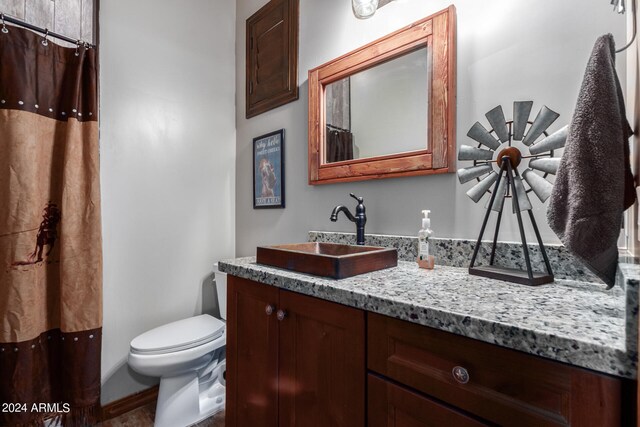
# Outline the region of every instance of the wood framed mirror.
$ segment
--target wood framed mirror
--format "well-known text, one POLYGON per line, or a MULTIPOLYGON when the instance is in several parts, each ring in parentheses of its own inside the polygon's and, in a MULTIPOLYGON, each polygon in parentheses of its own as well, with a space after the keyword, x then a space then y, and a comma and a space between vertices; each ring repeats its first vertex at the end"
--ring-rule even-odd
POLYGON ((455 172, 456 61, 455 40, 456 22, 454 5, 309 71, 309 185, 455 172))

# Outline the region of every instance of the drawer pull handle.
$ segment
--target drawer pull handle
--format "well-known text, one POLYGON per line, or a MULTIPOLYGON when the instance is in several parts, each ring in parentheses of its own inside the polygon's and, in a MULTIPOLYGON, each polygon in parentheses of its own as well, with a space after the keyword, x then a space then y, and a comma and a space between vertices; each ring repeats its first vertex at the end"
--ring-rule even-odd
POLYGON ((270 304, 265 307, 265 312, 267 316, 269 316, 275 311, 275 307, 272 305, 270 304))
POLYGON ((461 384, 465 384, 469 382, 470 377, 468 371, 464 368, 460 366, 455 366, 452 370, 452 374, 455 381, 461 384))
POLYGON ((277 312, 277 319, 280 321, 284 320, 287 315, 286 311, 279 309, 277 312))

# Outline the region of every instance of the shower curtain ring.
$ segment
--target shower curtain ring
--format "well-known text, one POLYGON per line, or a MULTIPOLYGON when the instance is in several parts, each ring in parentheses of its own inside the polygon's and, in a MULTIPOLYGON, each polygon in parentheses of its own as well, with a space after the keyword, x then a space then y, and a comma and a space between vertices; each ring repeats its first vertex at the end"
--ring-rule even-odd
POLYGON ((79 52, 80 46, 82 42, 79 38, 76 43, 76 48, 75 55, 76 57, 79 56, 80 53, 79 52))
POLYGON ((43 46, 48 46, 48 39, 47 39, 49 32, 49 30, 45 28, 45 34, 43 39, 41 43, 42 43, 43 46))
POLYGON ((9 32, 9 31, 6 26, 5 21, 5 17, 3 12, 2 14, 0 14, 1 19, 2 23, 2 27, 1 32, 5 34, 9 32))

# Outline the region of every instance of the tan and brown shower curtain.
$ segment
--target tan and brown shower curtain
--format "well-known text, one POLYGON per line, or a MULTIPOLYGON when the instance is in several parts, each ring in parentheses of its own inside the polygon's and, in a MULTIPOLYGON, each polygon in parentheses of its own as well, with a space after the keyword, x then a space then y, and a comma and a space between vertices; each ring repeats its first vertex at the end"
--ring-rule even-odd
POLYGON ((11 27, 8 33, 0 32, 0 406, 0 425, 42 425, 42 420, 54 416, 63 420, 65 426, 93 424, 99 408, 102 304, 102 277, 97 106, 97 77, 95 49, 61 47, 28 30, 11 27))

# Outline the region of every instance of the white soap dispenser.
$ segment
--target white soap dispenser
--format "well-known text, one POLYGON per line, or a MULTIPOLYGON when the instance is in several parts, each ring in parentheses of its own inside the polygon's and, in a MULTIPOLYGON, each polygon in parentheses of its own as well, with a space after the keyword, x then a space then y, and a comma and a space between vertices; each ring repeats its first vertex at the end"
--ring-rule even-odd
POLYGON ((422 227, 418 233, 418 257, 417 261, 420 268, 430 269, 434 269, 435 260, 434 256, 430 254, 429 239, 433 232, 430 227, 430 217, 429 219, 430 210, 423 210, 422 227))

